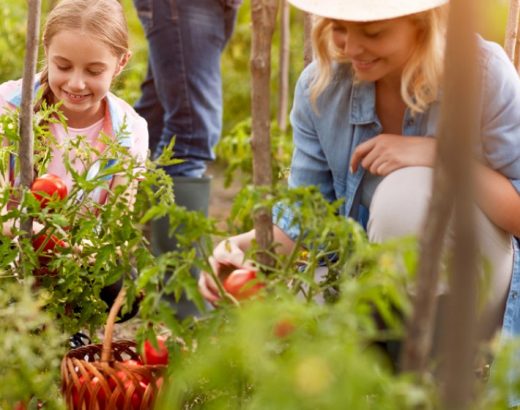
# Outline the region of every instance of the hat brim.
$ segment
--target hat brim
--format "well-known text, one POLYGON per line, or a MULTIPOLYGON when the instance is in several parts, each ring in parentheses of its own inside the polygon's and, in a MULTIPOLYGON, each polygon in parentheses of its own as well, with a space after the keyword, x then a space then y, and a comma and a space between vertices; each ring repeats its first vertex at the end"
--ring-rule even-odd
POLYGON ((315 15, 332 19, 361 22, 377 21, 396 18, 421 12, 447 4, 449 0, 287 0, 294 6, 304 11, 315 15))

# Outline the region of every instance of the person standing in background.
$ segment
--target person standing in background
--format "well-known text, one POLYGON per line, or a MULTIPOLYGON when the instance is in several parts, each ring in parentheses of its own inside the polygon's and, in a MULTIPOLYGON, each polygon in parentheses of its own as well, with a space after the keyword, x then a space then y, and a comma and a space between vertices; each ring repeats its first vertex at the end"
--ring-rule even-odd
MULTIPOLYGON (((206 162, 216 159, 213 149, 220 137, 222 126, 222 86, 220 62, 222 53, 233 31, 237 12, 242 0, 133 0, 147 39, 149 48, 148 67, 146 77, 141 86, 142 95, 133 108, 148 121, 152 158, 156 159, 175 137, 174 157, 183 161, 178 164, 166 166, 165 170, 173 179, 176 203, 190 210, 201 211, 207 215, 211 180, 206 174, 206 162)), ((176 239, 168 234, 168 222, 165 218, 152 223, 151 244, 156 255, 176 249, 176 239)), ((194 306, 183 301, 178 307, 178 315, 185 316, 196 312, 194 306)))

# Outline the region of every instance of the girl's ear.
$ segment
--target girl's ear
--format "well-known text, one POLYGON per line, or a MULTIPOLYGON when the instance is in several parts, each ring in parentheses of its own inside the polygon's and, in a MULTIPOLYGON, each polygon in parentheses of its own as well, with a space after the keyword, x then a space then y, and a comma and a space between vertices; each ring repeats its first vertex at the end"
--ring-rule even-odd
POLYGON ((127 51, 121 58, 116 69, 114 76, 115 77, 121 73, 121 72, 127 64, 132 54, 131 51, 127 51))

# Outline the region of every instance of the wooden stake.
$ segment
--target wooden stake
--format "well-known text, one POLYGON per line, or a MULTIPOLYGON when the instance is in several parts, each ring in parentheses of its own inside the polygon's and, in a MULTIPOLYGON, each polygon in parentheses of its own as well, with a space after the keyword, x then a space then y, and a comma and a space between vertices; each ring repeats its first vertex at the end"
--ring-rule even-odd
POLYGON ((281 10, 280 25, 281 29, 280 42, 280 57, 279 70, 278 121, 279 127, 282 132, 285 132, 287 127, 288 106, 289 88, 289 76, 290 30, 290 9, 287 0, 281 0, 281 10))
POLYGON ((304 12, 304 65, 305 67, 312 62, 313 56, 312 45, 312 41, 311 36, 312 38, 313 15, 304 12))
MULTIPOLYGON (((34 82, 38 49, 39 37, 39 23, 41 11, 41 4, 40 0, 29 0, 27 29, 26 46, 22 84, 22 95, 20 117, 20 134, 21 138, 19 150, 21 187, 24 189, 30 187, 34 178, 33 171, 34 167, 33 160, 34 140, 32 123, 33 121, 33 110, 34 82)), ((32 218, 22 221, 21 229, 30 237, 32 234, 32 218)))
MULTIPOLYGON (((254 184, 258 187, 265 187, 270 191, 272 184, 271 152, 270 131, 270 83, 271 61, 271 47, 273 34, 276 23, 276 17, 278 5, 278 0, 251 0, 252 24, 253 28, 252 43, 251 71, 252 77, 252 121, 253 177, 254 184)), ((273 231, 271 210, 264 207, 258 210, 254 216, 254 224, 256 235, 256 240, 260 249, 258 260, 263 266, 272 266, 274 262, 269 252, 272 248, 273 242, 273 231)))
POLYGON ((519 28, 520 8, 520 0, 510 0, 510 5, 509 9, 505 35, 504 48, 507 54, 511 60, 515 65, 517 72, 520 68, 518 65, 518 45, 519 39, 518 32, 519 28))
POLYGON ((442 361, 445 365, 442 377, 444 409, 466 409, 471 399, 473 358, 476 334, 475 323, 477 274, 472 214, 474 209, 473 188, 473 167, 472 148, 479 132, 479 88, 473 0, 451 0, 441 114, 437 141, 437 161, 434 173, 433 194, 421 244, 421 257, 419 266, 417 291, 415 297, 413 314, 408 326, 402 361, 402 370, 423 373, 426 369, 430 352, 435 319, 439 263, 442 251, 445 232, 453 206, 455 210, 455 242, 453 252, 453 261, 450 279, 449 314, 442 322, 446 325, 439 331, 443 338, 442 361))

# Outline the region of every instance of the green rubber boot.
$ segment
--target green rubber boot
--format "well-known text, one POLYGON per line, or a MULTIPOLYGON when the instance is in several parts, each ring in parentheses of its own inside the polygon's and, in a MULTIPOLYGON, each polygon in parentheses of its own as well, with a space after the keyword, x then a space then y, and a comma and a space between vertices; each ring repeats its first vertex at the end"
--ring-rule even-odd
MULTIPOLYGON (((211 178, 206 176, 200 177, 185 177, 177 176, 173 178, 175 202, 177 205, 182 206, 191 211, 201 211, 206 217, 208 214, 211 178)), ((151 243, 152 251, 156 256, 176 249, 177 245, 177 241, 175 236, 169 237, 169 222, 167 217, 155 220, 151 222, 151 243)), ((183 295, 179 301, 174 301, 171 297, 170 301, 176 310, 177 316, 181 320, 189 316, 199 316, 200 313, 194 304, 183 295)), ((193 267, 191 272, 194 277, 198 279, 199 271, 193 267)), ((179 235, 182 235, 182 227, 180 229, 179 235)))

